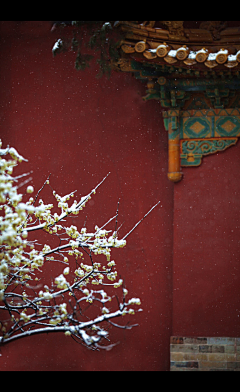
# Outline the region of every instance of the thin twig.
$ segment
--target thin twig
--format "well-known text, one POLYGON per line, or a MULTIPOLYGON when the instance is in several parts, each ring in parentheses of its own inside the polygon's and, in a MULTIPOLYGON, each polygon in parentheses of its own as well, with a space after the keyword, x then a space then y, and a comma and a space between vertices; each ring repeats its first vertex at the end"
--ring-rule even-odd
POLYGON ((117 231, 118 217, 118 213, 120 201, 120 197, 118 203, 117 207, 116 216, 115 231, 116 233, 117 231))
POLYGON ((135 225, 122 239, 123 240, 125 240, 136 228, 150 213, 160 202, 160 201, 154 205, 144 216, 141 220, 138 221, 135 225))
POLYGON ((37 195, 35 197, 33 204, 34 205, 40 193, 43 189, 47 183, 51 175, 51 172, 45 181, 43 185, 39 190, 37 193, 37 195))

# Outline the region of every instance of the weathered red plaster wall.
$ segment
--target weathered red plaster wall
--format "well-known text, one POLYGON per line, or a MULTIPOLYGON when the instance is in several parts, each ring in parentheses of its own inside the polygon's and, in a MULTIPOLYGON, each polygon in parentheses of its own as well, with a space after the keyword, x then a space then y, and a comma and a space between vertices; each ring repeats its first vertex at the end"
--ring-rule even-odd
POLYGON ((239 178, 240 168, 240 145, 238 141, 238 144, 221 153, 205 157, 201 166, 197 168, 184 168, 184 179, 174 187, 174 244, 173 273, 173 334, 189 336, 217 336, 240 337, 240 290, 239 286, 240 274, 240 182, 239 178))
POLYGON ((240 227, 239 208, 240 182, 238 178, 240 170, 240 144, 221 153, 206 157, 199 168, 185 168, 183 181, 174 185, 167 180, 167 134, 164 130, 159 102, 155 101, 143 102, 141 97, 145 94, 145 86, 129 74, 113 73, 110 79, 95 79, 97 70, 94 64, 83 72, 74 71, 74 56, 62 54, 53 59, 51 49, 58 35, 50 32, 51 24, 47 22, 0 22, 0 50, 0 102, 1 136, 4 143, 14 146, 30 161, 19 166, 21 172, 32 170, 33 182, 37 191, 51 172, 51 183, 60 195, 76 189, 80 195, 86 194, 110 170, 111 174, 89 204, 79 226, 84 222, 87 213, 89 225, 103 222, 115 213, 117 202, 120 196, 120 223, 124 222, 122 235, 154 204, 160 199, 161 205, 129 238, 127 247, 114 253, 114 257, 132 295, 141 297, 144 311, 131 320, 140 326, 129 331, 113 330, 112 341, 121 343, 109 352, 91 352, 62 335, 37 336, 15 342, 1 348, 0 370, 169 370, 169 349, 170 335, 191 336, 239 336, 239 285, 240 227), (171 230, 174 216, 174 232, 171 230))
POLYGON ((88 205, 79 223, 80 228, 87 214, 89 225, 100 224, 115 213, 118 200, 120 196, 119 223, 125 222, 120 233, 125 234, 153 204, 160 200, 162 205, 145 220, 129 238, 127 247, 113 254, 120 274, 124 276, 130 293, 141 298, 143 311, 131 320, 136 323, 140 326, 129 330, 113 330, 112 342, 121 342, 111 351, 91 352, 63 335, 40 335, 16 341, 1 348, 0 370, 169 370, 169 344, 171 332, 171 306, 173 185, 167 178, 167 134, 163 127, 160 105, 157 101, 142 102, 145 87, 131 75, 114 73, 110 79, 95 79, 97 71, 95 65, 83 72, 77 72, 74 68, 74 55, 62 54, 53 59, 51 49, 58 35, 50 32, 51 24, 47 22, 0 22, 0 86, 1 137, 5 146, 9 144, 17 148, 22 155, 29 159, 29 164, 23 163, 20 167, 21 172, 32 170, 33 182, 37 191, 51 172, 51 185, 60 195, 76 189, 80 195, 86 194, 111 170, 111 175, 88 205))

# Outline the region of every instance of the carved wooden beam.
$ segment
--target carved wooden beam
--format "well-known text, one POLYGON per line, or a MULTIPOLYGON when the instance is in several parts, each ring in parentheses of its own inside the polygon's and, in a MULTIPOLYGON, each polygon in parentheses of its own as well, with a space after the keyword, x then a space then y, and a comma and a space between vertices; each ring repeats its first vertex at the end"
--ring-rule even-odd
POLYGON ((206 67, 211 69, 216 67, 221 68, 225 67, 230 68, 239 67, 240 57, 240 39, 239 26, 228 28, 226 22, 202 22, 199 29, 190 29, 184 28, 184 22, 164 21, 151 23, 150 25, 146 23, 128 22, 119 22, 119 27, 125 35, 125 39, 122 42, 121 48, 123 52, 128 53, 135 54, 137 59, 142 60, 145 58, 153 62, 159 62, 171 64, 192 66, 201 66, 206 69, 206 67), (157 27, 157 23, 168 28, 157 27))
POLYGON ((136 78, 146 83, 146 95, 142 98, 146 101, 153 99, 159 100, 163 109, 163 119, 165 128, 168 133, 168 178, 174 182, 180 181, 183 176, 182 167, 193 166, 199 166, 205 156, 224 150, 236 144, 240 133, 240 32, 238 28, 227 29, 225 22, 202 22, 199 29, 184 29, 184 22, 145 22, 140 24, 136 22, 120 22, 121 29, 125 34, 125 38, 121 43, 121 58, 112 64, 114 69, 126 72, 132 72, 136 78), (157 23, 167 26, 167 28, 157 27, 157 23))
POLYGON ((168 132, 168 177, 171 181, 178 182, 182 177, 181 167, 199 166, 202 162, 202 158, 208 155, 223 151, 237 143, 238 137, 240 137, 240 109, 231 109, 222 110, 218 109, 193 110, 183 111, 169 110, 163 113, 164 117, 164 123, 165 127, 168 132))

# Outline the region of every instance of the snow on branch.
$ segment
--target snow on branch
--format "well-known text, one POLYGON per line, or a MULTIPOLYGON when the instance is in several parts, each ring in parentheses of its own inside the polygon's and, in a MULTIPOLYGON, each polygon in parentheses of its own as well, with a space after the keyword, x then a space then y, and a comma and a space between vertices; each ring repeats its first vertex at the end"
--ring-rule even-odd
MULTIPOLYGON (((109 327, 129 328, 132 326, 113 323, 111 320, 129 314, 134 314, 141 303, 139 298, 126 299, 128 292, 122 279, 118 277, 115 260, 111 260, 111 249, 124 247, 128 236, 159 203, 152 207, 144 216, 123 238, 119 239, 117 227, 118 219, 118 207, 116 214, 101 226, 95 225, 94 231, 88 232, 86 227, 78 228, 74 225, 67 225, 68 217, 80 213, 92 196, 108 177, 109 173, 85 196, 79 198, 70 203, 71 199, 75 197, 76 190, 60 197, 54 190, 53 195, 60 211, 53 213, 54 205, 50 203, 46 204, 43 200, 39 198, 44 187, 50 185, 50 175, 34 198, 30 197, 27 202, 23 202, 23 195, 18 192, 18 188, 16 184, 21 177, 12 177, 13 169, 18 163, 25 159, 13 148, 1 149, 3 143, 0 143, 0 309, 1 313, 0 328, 0 344, 5 344, 14 340, 36 334, 54 332, 61 332, 91 349, 111 348, 115 345, 109 344, 109 327), (44 266, 46 262, 60 263, 62 272, 53 278, 50 285, 45 284, 47 278, 44 274, 44 266), (55 236, 58 240, 60 245, 51 248, 50 244, 40 245, 38 238, 42 231, 49 234, 50 242, 55 236), (106 262, 95 261, 98 255, 105 255, 106 262), (108 229, 110 222, 115 222, 113 230, 108 229), (121 293, 113 295, 114 290, 121 293), (103 341, 103 345, 98 344, 103 341)), ((34 188, 29 185, 26 189, 26 193, 34 193, 34 188)))

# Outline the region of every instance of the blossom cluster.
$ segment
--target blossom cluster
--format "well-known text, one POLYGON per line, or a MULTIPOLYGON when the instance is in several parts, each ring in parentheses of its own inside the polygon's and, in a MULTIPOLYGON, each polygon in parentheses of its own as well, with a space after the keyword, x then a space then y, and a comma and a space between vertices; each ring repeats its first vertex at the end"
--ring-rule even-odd
MULTIPOLYGON (((0 139, 0 209, 1 213, 0 220, 0 246, 3 251, 0 252, 0 300, 3 300, 5 291, 9 277, 10 267, 19 268, 22 263, 26 264, 26 258, 24 254, 24 249, 27 243, 26 239, 26 231, 23 229, 27 216, 28 205, 22 202, 22 194, 18 194, 17 186, 15 184, 17 180, 16 178, 12 177, 13 170, 17 163, 26 160, 13 148, 2 149, 2 143, 0 139), (10 153, 11 159, 5 159, 4 156, 10 153)), ((28 192, 32 192, 32 189, 28 187, 28 192)), ((25 267, 24 272, 28 271, 25 267)))
MULTIPOLYGON (((106 224, 100 227, 96 225, 94 231, 88 232, 85 226, 79 229, 74 225, 67 226, 66 219, 69 215, 76 215, 83 209, 107 176, 88 194, 69 205, 69 201, 74 197, 75 191, 62 196, 53 191, 53 195, 60 211, 57 213, 54 205, 50 203, 46 204, 42 199, 38 199, 40 190, 35 197, 30 196, 26 202, 22 201, 29 195, 35 192, 33 186, 29 185, 25 188, 26 181, 22 185, 25 195, 18 193, 19 186, 18 181, 21 177, 12 177, 14 167, 20 162, 26 160, 13 148, 2 149, 2 144, 0 140, 0 308, 9 314, 11 322, 0 320, 0 342, 8 342, 18 337, 22 337, 41 332, 61 331, 77 340, 81 340, 88 346, 95 345, 102 339, 108 341, 108 332, 98 324, 113 318, 123 316, 127 314, 134 314, 134 310, 128 307, 132 305, 140 305, 140 300, 135 298, 126 301, 127 290, 124 286, 123 279, 119 279, 115 261, 111 259, 111 249, 125 247, 126 239, 118 239, 117 231, 106 230, 106 224), (44 276, 39 278, 43 272, 45 261, 59 262, 64 264, 62 272, 52 279, 51 287, 41 282, 38 289, 37 281, 43 282, 44 276), (28 239, 40 230, 59 237, 60 243, 59 247, 53 248, 48 244, 38 244, 37 235, 35 240, 28 239), (123 303, 118 302, 118 310, 113 310, 112 300, 115 296, 110 295, 103 289, 110 286, 114 289, 122 288, 123 303), (94 303, 98 313, 91 319, 84 315, 84 303, 88 306, 94 303), (94 261, 98 255, 105 255, 106 263, 94 261), (11 159, 5 159, 9 154, 11 159), (96 286, 102 287, 96 291, 96 286)), ((43 185, 49 185, 48 178, 43 185)), ((112 217, 107 223, 116 218, 112 217)))

